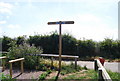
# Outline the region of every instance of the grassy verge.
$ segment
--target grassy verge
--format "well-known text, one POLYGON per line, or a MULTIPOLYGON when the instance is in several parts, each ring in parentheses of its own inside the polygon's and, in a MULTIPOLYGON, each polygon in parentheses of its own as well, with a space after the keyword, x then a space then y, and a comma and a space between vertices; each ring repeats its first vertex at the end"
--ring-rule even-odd
POLYGON ((60 74, 63 75, 70 73, 74 73, 79 71, 83 69, 87 69, 88 68, 84 67, 83 68, 79 66, 78 65, 75 69, 75 64, 73 63, 69 64, 71 65, 62 66, 62 68, 60 74))
POLYGON ((96 79, 94 80, 98 79, 97 76, 98 78, 97 72, 96 72, 93 70, 87 70, 85 71, 76 73, 72 75, 67 75, 69 76, 62 78, 65 79, 96 79))
POLYGON ((11 75, 5 75, 4 73, 0 73, 0 81, 2 80, 3 81, 16 81, 16 79, 11 79, 13 78, 9 76, 11 75))
POLYGON ((120 80, 120 73, 109 71, 107 70, 108 73, 111 78, 111 79, 117 81, 115 80, 120 80))

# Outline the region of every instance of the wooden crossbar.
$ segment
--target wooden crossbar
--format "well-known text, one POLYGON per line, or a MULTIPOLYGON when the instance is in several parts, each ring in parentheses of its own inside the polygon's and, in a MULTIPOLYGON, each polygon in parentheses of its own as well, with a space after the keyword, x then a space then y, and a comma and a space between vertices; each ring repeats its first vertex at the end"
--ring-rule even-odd
POLYGON ((6 56, 2 56, 1 58, 0 56, 0 59, 6 59, 7 57, 6 56))
MULTIPOLYGON (((2 71, 6 70, 5 69, 5 63, 2 62, 2 71)), ((6 56, 2 56, 1 58, 0 56, 0 59, 7 59, 7 57, 6 56)))
POLYGON ((9 63, 11 63, 24 60, 24 58, 18 58, 20 59, 10 60, 9 63))
MULTIPOLYGON (((59 55, 51 54, 29 54, 27 55, 36 56, 42 56, 55 57, 59 57, 59 55)), ((79 56, 66 55, 61 55, 61 57, 66 58, 79 58, 79 56)))
MULTIPOLYGON (((52 63, 53 65, 52 61, 53 63, 53 57, 55 57, 59 58, 59 55, 51 54, 28 54, 26 55, 36 56, 40 56, 51 57, 52 58, 51 61, 51 66, 53 66, 52 63)), ((77 58, 78 60, 79 56, 65 55, 61 55, 62 58, 74 58, 75 60, 75 69, 77 69, 77 58)))

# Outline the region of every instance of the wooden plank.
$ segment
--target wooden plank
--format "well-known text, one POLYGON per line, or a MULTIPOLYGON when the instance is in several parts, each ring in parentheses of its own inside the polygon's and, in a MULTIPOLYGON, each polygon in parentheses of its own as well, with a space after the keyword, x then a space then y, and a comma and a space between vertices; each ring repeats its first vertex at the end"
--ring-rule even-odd
POLYGON ((1 58, 0 56, 0 59, 6 59, 7 57, 6 56, 2 56, 1 58))
POLYGON ((24 60, 24 58, 18 58, 20 59, 10 60, 9 63, 11 63, 24 60))
POLYGON ((9 52, 6 52, 0 51, 0 53, 4 53, 4 54, 9 52))
MULTIPOLYGON (((59 55, 51 54, 29 54, 28 55, 38 56, 42 56, 55 57, 59 57, 59 55)), ((61 55, 62 58, 79 58, 79 56, 66 55, 61 55)))

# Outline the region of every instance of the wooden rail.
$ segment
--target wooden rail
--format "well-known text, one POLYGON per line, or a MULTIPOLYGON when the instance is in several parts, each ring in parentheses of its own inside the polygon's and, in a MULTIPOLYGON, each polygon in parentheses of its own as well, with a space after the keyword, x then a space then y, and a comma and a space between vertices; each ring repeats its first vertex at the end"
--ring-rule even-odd
MULTIPOLYGON (((29 54, 27 55, 36 56, 40 56, 51 57, 51 68, 53 65, 53 57, 55 57, 59 58, 59 55, 51 54, 29 54)), ((79 56, 65 55, 61 55, 62 58, 74 58, 75 60, 75 70, 77 67, 77 58, 78 60, 79 56)))
MULTIPOLYGON (((0 69, 2 68, 2 71, 6 70, 5 69, 5 63, 2 62, 2 67, 0 69)), ((0 60, 3 59, 7 59, 7 57, 6 56, 2 56, 1 58, 0 56, 0 60)))
POLYGON ((12 78, 12 63, 20 61, 21 63, 21 73, 25 72, 24 71, 23 64, 24 58, 18 58, 20 59, 11 60, 9 61, 10 65, 10 75, 12 78))
POLYGON ((0 53, 4 53, 4 54, 9 52, 1 51, 0 52, 0 53))
POLYGON ((99 81, 103 80, 106 81, 112 81, 112 80, 106 70, 103 66, 98 59, 95 59, 95 63, 94 67, 95 65, 94 69, 97 70, 98 70, 98 71, 99 79, 98 77, 99 81))
POLYGON ((1 58, 0 56, 0 59, 6 59, 7 57, 6 56, 2 56, 1 58))

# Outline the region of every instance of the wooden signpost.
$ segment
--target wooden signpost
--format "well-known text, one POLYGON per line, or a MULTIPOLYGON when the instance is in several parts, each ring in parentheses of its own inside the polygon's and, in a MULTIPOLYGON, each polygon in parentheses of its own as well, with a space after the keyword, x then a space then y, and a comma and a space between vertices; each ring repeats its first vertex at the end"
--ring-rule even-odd
POLYGON ((74 21, 60 21, 56 22, 48 22, 48 25, 57 25, 58 23, 59 27, 59 72, 61 69, 61 61, 62 49, 62 42, 61 29, 61 25, 64 24, 74 24, 74 21))

